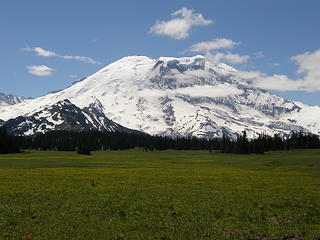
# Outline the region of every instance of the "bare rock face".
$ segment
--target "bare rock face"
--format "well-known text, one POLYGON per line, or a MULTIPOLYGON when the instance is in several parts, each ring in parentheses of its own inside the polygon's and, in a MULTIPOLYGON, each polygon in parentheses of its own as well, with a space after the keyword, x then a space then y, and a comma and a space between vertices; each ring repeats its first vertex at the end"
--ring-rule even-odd
POLYGON ((54 130, 75 131, 86 131, 93 130, 113 132, 117 131, 124 132, 138 132, 124 127, 107 118, 103 113, 99 107, 99 102, 91 103, 89 107, 81 109, 74 105, 69 100, 65 99, 30 116, 20 116, 16 118, 8 120, 4 125, 5 125, 8 132, 15 135, 34 135, 39 133, 43 133, 54 130))
MULTIPOLYGON (((3 106, 13 105, 16 104, 20 103, 26 99, 27 99, 27 98, 22 97, 18 96, 16 96, 9 94, 0 93, 0 107, 3 106)), ((28 100, 29 99, 30 99, 29 97, 28 100)))

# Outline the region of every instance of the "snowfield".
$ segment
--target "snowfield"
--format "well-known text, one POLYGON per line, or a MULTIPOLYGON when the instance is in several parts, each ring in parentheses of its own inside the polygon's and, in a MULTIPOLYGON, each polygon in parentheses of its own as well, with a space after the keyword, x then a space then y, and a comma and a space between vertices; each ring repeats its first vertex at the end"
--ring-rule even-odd
MULTIPOLYGON (((222 63, 215 63, 202 56, 175 58, 162 57, 155 59, 143 56, 130 56, 119 60, 103 68, 96 73, 59 92, 51 93, 44 96, 12 105, 0 105, 0 119, 7 120, 21 116, 30 116, 53 105, 58 102, 67 99, 81 109, 98 102, 100 110, 111 120, 128 128, 139 130, 151 134, 161 134, 177 136, 220 137, 224 133, 234 137, 243 130, 247 131, 249 137, 254 137, 261 133, 272 135, 276 133, 289 133, 293 130, 298 131, 305 131, 320 134, 320 107, 307 105, 282 98, 263 90, 251 87, 245 80, 238 77, 236 69, 222 63)), ((44 115, 54 124, 52 116, 44 115)))

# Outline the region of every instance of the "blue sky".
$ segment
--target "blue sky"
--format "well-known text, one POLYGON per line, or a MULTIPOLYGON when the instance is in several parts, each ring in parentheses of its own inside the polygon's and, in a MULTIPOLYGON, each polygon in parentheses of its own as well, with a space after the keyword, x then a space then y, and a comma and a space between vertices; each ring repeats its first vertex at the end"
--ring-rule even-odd
POLYGON ((159 1, 141 0, 137 1, 127 0, 108 1, 60 0, 51 1, 37 0, 20 1, 14 0, 2 0, 0 10, 0 66, 1 85, 0 92, 36 97, 51 91, 65 88, 78 79, 91 75, 101 68, 125 56, 132 55, 144 55, 155 58, 162 56, 189 56, 202 54, 231 65, 240 70, 256 86, 270 90, 281 96, 313 105, 320 105, 320 13, 320 1, 316 0, 303 1, 299 0, 224 0, 203 0, 199 1, 165 0, 159 1))

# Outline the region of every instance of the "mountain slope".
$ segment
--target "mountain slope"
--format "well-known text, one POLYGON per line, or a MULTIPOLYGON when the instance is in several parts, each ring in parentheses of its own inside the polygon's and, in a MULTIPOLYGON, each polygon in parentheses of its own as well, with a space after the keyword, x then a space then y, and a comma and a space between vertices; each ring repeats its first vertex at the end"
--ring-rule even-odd
POLYGON ((85 108, 81 109, 76 106, 66 99, 67 100, 60 101, 53 105, 38 112, 37 112, 30 116, 20 116, 16 118, 8 120, 4 125, 6 126, 8 132, 15 135, 33 135, 39 133, 43 133, 52 130, 83 131, 94 130, 115 132, 113 131, 130 132, 135 132, 116 123, 105 117, 102 111, 101 113, 100 103, 96 101, 85 108))
POLYGON ((25 100, 25 98, 18 96, 16 96, 9 94, 8 95, 0 92, 0 107, 5 106, 12 105, 20 103, 25 100))
POLYGON ((140 56, 133 56, 124 58, 105 67, 91 76, 61 91, 30 100, 11 106, 0 108, 0 118, 6 120, 22 115, 29 116, 63 99, 68 99, 80 108, 87 108, 96 98, 100 103, 101 111, 110 119, 124 126, 151 134, 160 134, 180 136, 219 137, 224 133, 234 138, 241 131, 246 130, 249 137, 253 137, 262 132, 272 135, 276 133, 289 133, 293 130, 302 130, 320 134, 320 107, 316 106, 312 107, 304 104, 287 100, 260 89, 253 88, 245 81, 237 76, 237 70, 224 64, 212 62, 208 59, 202 56, 179 58, 169 58, 163 57, 156 59, 140 56))

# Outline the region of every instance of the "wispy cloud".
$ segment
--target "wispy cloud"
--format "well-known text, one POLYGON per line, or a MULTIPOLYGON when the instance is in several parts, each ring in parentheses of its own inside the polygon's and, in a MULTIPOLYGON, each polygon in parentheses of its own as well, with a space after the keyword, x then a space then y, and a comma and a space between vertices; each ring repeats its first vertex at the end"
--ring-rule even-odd
POLYGON ((267 76, 262 73, 258 71, 238 71, 237 70, 236 75, 239 77, 245 80, 251 80, 262 77, 267 76))
POLYGON ((58 56, 57 54, 51 51, 48 51, 43 49, 39 47, 32 48, 28 47, 24 48, 22 48, 22 50, 27 51, 32 51, 36 53, 38 57, 39 56, 46 57, 58 56))
POLYGON ((69 77, 74 79, 78 78, 78 76, 74 74, 70 74, 69 77))
POLYGON ((70 56, 66 55, 64 56, 58 56, 64 59, 72 59, 85 62, 92 64, 100 64, 102 63, 91 58, 82 56, 70 56))
POLYGON ((191 97, 224 97, 232 95, 238 95, 243 93, 243 90, 239 89, 233 85, 226 83, 224 84, 218 84, 214 86, 208 85, 197 86, 183 87, 185 88, 169 89, 164 90, 158 89, 145 89, 138 92, 139 96, 158 97, 160 97, 170 95, 187 95, 191 97))
POLYGON ((302 91, 311 92, 320 91, 320 49, 316 51, 311 53, 307 52, 303 54, 291 57, 290 59, 298 65, 298 69, 297 74, 303 74, 303 76, 297 79, 290 79, 288 76, 280 74, 276 74, 269 76, 263 73, 259 72, 245 72, 241 71, 237 72, 238 76, 249 81, 252 86, 261 88, 265 89, 283 91, 302 91))
POLYGON ((222 38, 217 38, 210 41, 202 42, 197 43, 191 46, 187 51, 188 52, 194 52, 205 53, 206 56, 212 60, 216 62, 227 62, 233 64, 241 64, 247 62, 250 58, 251 57, 246 55, 244 56, 240 56, 242 55, 232 53, 229 51, 225 53, 226 52, 216 51, 219 50, 231 49, 240 44, 239 42, 236 42, 230 39, 222 38))
POLYGON ((92 40, 91 38, 91 42, 95 43, 101 40, 100 38, 93 38, 92 40))
POLYGON ((257 52, 254 53, 254 58, 259 59, 264 57, 264 53, 261 51, 257 52))
POLYGON ((89 57, 81 56, 62 55, 56 53, 52 51, 46 50, 40 47, 38 47, 30 48, 29 46, 25 46, 27 47, 21 49, 24 51, 28 51, 33 52, 37 54, 37 56, 46 57, 56 57, 64 59, 71 59, 89 63, 92 64, 101 64, 100 62, 93 59, 89 57))
POLYGON ((218 52, 218 53, 212 55, 212 59, 217 62, 227 62, 233 64, 241 64, 247 62, 250 58, 250 56, 244 55, 246 56, 242 56, 238 54, 234 54, 229 52, 227 53, 218 52))
POLYGON ((190 52, 202 52, 207 53, 215 50, 222 49, 231 49, 235 46, 241 43, 237 42, 235 42, 230 39, 222 38, 217 38, 215 39, 211 40, 213 41, 200 42, 191 46, 189 49, 190 52))
POLYGON ((55 70, 47 66, 43 65, 32 65, 30 66, 26 66, 27 69, 29 74, 35 75, 38 76, 49 76, 53 74, 54 71, 55 70))
POLYGON ((178 40, 188 38, 192 27, 197 26, 205 26, 213 23, 213 21, 209 19, 205 19, 200 13, 194 13, 192 9, 182 8, 176 11, 171 14, 172 19, 168 21, 161 21, 157 20, 155 24, 151 27, 149 32, 154 34, 167 36, 174 39, 178 40))
POLYGON ((293 80, 289 78, 285 75, 277 74, 275 74, 271 76, 262 76, 253 80, 251 84, 255 87, 258 87, 264 89, 274 90, 283 91, 309 91, 307 92, 315 91, 315 89, 311 89, 307 86, 305 81, 302 79, 293 80))

